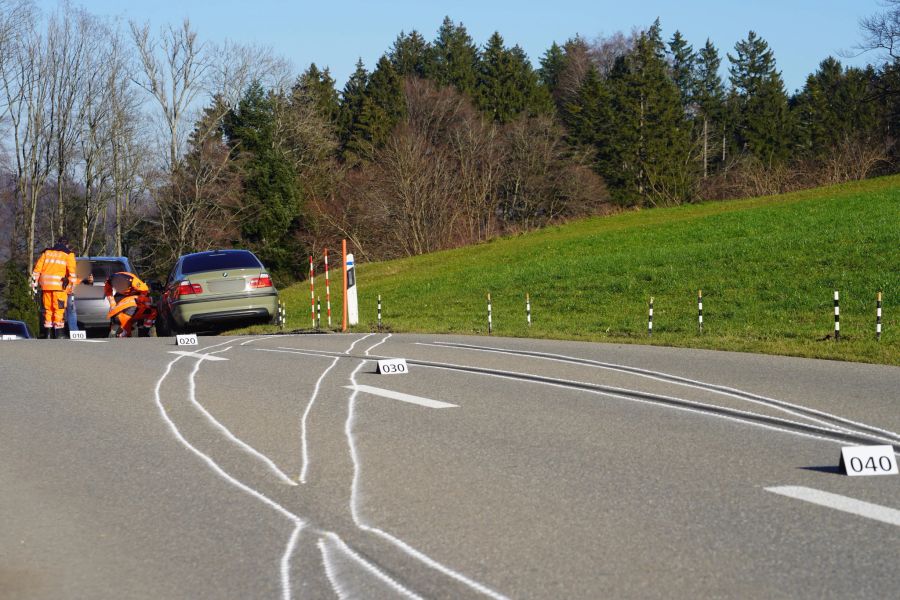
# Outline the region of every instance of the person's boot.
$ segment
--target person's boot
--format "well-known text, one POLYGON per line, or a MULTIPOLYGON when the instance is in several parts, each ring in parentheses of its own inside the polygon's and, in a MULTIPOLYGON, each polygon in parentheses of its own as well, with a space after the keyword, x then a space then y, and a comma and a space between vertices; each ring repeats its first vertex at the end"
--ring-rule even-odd
POLYGON ((66 339, 67 337, 64 333, 64 328, 55 328, 54 331, 54 338, 57 339, 66 339))
POLYGON ((45 330, 45 336, 44 334, 45 339, 53 339, 54 331, 55 331, 53 327, 46 327, 45 330))

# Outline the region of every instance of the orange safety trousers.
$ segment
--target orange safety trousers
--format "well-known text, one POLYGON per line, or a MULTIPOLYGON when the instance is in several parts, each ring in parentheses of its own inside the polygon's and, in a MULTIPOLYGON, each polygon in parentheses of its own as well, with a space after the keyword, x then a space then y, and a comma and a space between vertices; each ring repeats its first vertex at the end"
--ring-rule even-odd
POLYGON ((54 290, 50 291, 44 290, 42 293, 42 297, 44 312, 44 324, 45 328, 63 328, 65 324, 65 311, 69 294, 64 290, 54 290))

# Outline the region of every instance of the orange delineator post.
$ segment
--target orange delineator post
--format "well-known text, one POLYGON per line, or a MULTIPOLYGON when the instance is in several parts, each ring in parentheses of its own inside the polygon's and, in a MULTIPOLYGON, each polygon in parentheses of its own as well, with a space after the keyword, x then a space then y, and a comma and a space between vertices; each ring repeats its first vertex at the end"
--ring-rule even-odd
POLYGON ((348 326, 347 324, 348 320, 348 306, 347 295, 348 291, 347 289, 348 285, 347 276, 347 244, 345 238, 342 242, 342 250, 343 292, 342 315, 342 331, 346 333, 348 326))

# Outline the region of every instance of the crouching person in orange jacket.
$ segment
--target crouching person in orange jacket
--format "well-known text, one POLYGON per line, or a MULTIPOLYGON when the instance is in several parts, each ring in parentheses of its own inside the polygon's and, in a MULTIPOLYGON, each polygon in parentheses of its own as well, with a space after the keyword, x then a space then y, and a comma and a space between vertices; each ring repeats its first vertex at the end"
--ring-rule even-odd
POLYGON ((110 305, 107 316, 111 321, 111 332, 117 337, 132 337, 135 327, 145 326, 150 328, 155 321, 157 313, 150 298, 149 287, 134 274, 126 272, 117 272, 108 279, 105 286, 105 294, 110 305))
POLYGON ((77 281, 75 255, 68 246, 68 240, 64 238, 59 238, 58 242, 51 248, 44 250, 36 262, 32 274, 32 291, 36 292, 39 287, 42 295, 43 317, 43 323, 47 338, 61 338, 62 331, 65 325, 65 314, 69 287, 77 281))

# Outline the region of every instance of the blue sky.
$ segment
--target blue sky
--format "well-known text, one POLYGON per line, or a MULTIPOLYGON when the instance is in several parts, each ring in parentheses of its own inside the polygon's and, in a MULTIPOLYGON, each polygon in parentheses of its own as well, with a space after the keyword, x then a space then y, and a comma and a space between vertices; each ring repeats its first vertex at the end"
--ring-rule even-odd
MULTIPOLYGON (((858 20, 882 10, 878 0, 794 0, 642 1, 570 0, 566 2, 461 1, 443 2, 401 0, 389 2, 347 0, 324 2, 269 0, 160 0, 124 3, 114 0, 91 0, 82 4, 92 13, 150 22, 159 25, 189 17, 203 39, 251 42, 268 45, 293 63, 298 72, 312 62, 328 67, 342 86, 359 56, 370 69, 401 30, 417 29, 431 41, 445 14, 464 23, 478 45, 483 44, 494 30, 500 31, 508 45, 520 44, 534 63, 553 41, 561 42, 577 33, 589 39, 638 26, 645 27, 660 16, 666 39, 678 28, 696 49, 710 37, 724 57, 752 28, 770 43, 789 92, 801 87, 807 75, 826 57, 851 48, 860 40, 858 20)), ((864 64, 876 57, 865 56, 854 59, 840 59, 846 64, 864 64)), ((41 6, 50 7, 57 3, 43 0, 41 6)))

